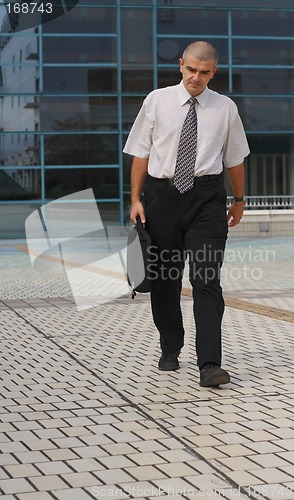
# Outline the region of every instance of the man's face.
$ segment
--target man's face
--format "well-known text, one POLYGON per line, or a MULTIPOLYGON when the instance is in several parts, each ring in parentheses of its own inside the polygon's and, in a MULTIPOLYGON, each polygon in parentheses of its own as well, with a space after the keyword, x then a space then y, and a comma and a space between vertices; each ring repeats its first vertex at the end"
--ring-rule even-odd
POLYGON ((215 61, 212 59, 205 61, 199 60, 188 54, 185 58, 185 60, 180 59, 180 70, 182 74, 183 78, 183 83, 187 91, 194 97, 198 95, 203 92, 205 88, 209 81, 213 78, 217 68, 215 65, 215 61))

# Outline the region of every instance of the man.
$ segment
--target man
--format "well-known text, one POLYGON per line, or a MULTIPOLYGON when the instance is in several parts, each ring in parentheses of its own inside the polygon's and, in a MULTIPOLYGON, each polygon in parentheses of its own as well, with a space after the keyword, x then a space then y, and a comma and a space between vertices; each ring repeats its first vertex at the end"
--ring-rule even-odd
POLYGON ((200 387, 217 387, 230 381, 229 373, 221 367, 221 326, 224 304, 220 282, 220 269, 222 264, 227 236, 228 224, 233 227, 240 222, 244 208, 244 158, 250 153, 243 127, 235 103, 227 97, 210 90, 207 85, 217 72, 217 52, 211 44, 198 40, 188 46, 179 62, 182 79, 180 84, 155 90, 148 95, 135 121, 123 151, 134 156, 131 175, 131 219, 135 222, 138 214, 150 233, 155 250, 150 254, 154 279, 152 283, 151 303, 154 322, 159 332, 162 352, 158 369, 166 371, 179 369, 178 357, 184 344, 184 332, 180 302, 182 279, 186 256, 189 255, 190 281, 193 289, 197 361, 200 371, 200 387), (235 199, 227 215, 226 204, 226 194, 222 180, 223 163, 226 168, 235 199), (141 195, 147 177, 147 184, 144 190, 144 207, 141 201, 141 195))

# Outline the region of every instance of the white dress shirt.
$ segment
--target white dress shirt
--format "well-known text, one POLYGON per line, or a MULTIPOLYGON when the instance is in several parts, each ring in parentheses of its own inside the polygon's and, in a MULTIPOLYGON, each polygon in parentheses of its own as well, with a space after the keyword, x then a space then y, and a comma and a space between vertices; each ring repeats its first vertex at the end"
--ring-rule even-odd
MULTIPOLYGON (((180 135, 183 124, 189 108, 188 99, 191 97, 182 83, 153 91, 145 99, 131 130, 124 148, 124 153, 149 160, 148 165, 148 172, 151 176, 159 178, 173 178, 180 135)), ((198 124, 197 141, 197 153, 195 167, 195 176, 221 173, 223 169, 223 163, 228 168, 239 165, 250 152, 243 127, 236 104, 229 98, 207 88, 197 97, 196 107, 198 124)))

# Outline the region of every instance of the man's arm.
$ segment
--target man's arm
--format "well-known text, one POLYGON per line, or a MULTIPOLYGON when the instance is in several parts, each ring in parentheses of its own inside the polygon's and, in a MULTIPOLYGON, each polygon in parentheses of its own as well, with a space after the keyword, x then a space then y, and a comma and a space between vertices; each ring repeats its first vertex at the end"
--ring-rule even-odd
POLYGON ((138 158, 140 157, 134 157, 133 160, 131 172, 131 206, 130 217, 132 221, 136 223, 136 218, 139 214, 142 223, 146 222, 145 214, 143 205, 141 201, 141 196, 143 189, 144 184, 147 176, 148 168, 148 159, 138 158))
MULTIPOLYGON (((244 162, 238 165, 227 169, 229 179, 232 189, 234 197, 244 197, 244 181, 245 177, 244 172, 244 162)), ((228 221, 230 227, 236 226, 241 220, 243 214, 244 208, 244 202, 234 202, 228 211, 228 221)))

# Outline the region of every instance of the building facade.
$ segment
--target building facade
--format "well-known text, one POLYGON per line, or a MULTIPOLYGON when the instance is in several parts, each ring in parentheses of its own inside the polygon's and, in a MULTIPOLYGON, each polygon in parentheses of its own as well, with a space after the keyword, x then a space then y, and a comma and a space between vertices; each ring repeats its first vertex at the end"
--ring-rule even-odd
POLYGON ((130 158, 124 157, 122 151, 128 132, 146 94, 155 88, 178 83, 180 79, 178 61, 186 45, 197 39, 206 40, 215 45, 219 53, 219 69, 210 87, 229 96, 238 104, 252 153, 246 163, 246 194, 251 195, 294 195, 294 2, 287 0, 160 0, 80 0, 70 11, 49 21, 23 28, 22 20, 27 13, 17 12, 14 18, 8 17, 4 6, 0 6, 1 26, 0 51, 0 213, 14 213, 13 223, 0 237, 20 237, 24 230, 24 220, 29 213, 50 200, 87 188, 92 188, 103 218, 122 223, 128 209, 130 190, 129 182, 130 158))

